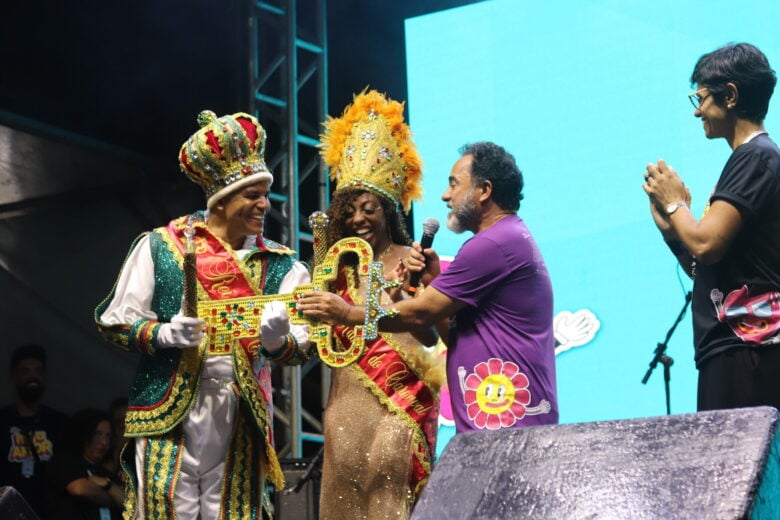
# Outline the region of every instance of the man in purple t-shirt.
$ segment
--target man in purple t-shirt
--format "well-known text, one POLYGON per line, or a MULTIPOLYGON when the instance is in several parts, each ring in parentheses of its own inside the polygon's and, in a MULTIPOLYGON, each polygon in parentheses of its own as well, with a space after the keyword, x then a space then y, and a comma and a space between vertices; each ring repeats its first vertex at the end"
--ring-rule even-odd
POLYGON ((447 376, 455 422, 458 431, 557 423, 558 416, 555 386, 552 292, 548 273, 536 244, 523 221, 514 214, 502 218, 489 228, 479 232, 464 244, 446 271, 433 280, 431 286, 443 294, 466 305, 452 317, 449 338, 447 376))
MULTIPOLYGON (((451 210, 446 225, 455 232, 471 231, 476 234, 465 243, 445 272, 441 273, 438 257, 432 249, 421 250, 418 243, 403 263, 410 272, 424 272, 422 280, 428 287, 415 298, 399 301, 392 306, 395 312, 380 321, 380 329, 392 331, 408 331, 449 320, 449 329, 441 332, 448 345, 447 375, 457 432, 558 423, 558 415, 554 352, 552 291, 549 276, 539 249, 524 223, 516 214, 522 198, 523 178, 512 155, 495 143, 481 142, 464 147, 450 174, 448 188, 441 197, 451 210)), ((304 313, 330 323, 361 324, 364 319, 364 309, 348 305, 333 294, 320 292, 305 294, 298 304, 304 313)))

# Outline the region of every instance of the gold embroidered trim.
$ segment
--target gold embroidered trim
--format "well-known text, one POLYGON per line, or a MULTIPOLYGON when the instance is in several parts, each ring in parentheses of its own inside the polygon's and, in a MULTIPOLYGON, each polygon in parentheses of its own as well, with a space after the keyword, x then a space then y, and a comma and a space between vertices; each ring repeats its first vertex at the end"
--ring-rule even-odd
MULTIPOLYGON (((265 472, 263 467, 259 472, 256 465, 263 465, 264 455, 264 448, 255 441, 258 437, 256 428, 247 421, 246 409, 239 404, 236 416, 236 423, 228 452, 226 456, 225 465, 221 489, 221 501, 219 518, 225 520, 241 520, 249 518, 260 518, 263 496, 261 491, 265 484, 265 472)), ((235 384, 231 388, 239 400, 240 392, 235 384)), ((264 439, 260 438, 260 442, 264 443, 264 439)))
MULTIPOLYGON (((383 390, 357 366, 351 364, 348 369, 352 370, 365 387, 392 413, 401 419, 409 427, 412 432, 413 441, 415 448, 415 456, 428 474, 431 474, 431 467, 433 456, 432 450, 428 448, 427 439, 419 424, 410 417, 401 407, 391 400, 383 390)), ((438 407, 438 397, 434 395, 435 407, 438 407)))
POLYGON ((170 431, 187 417, 194 403, 200 387, 200 373, 202 369, 202 351, 205 346, 201 345, 198 349, 191 348, 182 350, 173 381, 169 386, 169 390, 173 395, 168 395, 160 402, 147 409, 138 409, 128 410, 126 424, 126 437, 141 437, 166 433, 170 431), (185 374, 190 374, 185 378, 185 374))
POLYGON ((144 462, 143 475, 139 475, 139 479, 143 479, 144 496, 142 497, 144 513, 144 518, 150 519, 157 518, 167 519, 174 518, 173 501, 174 491, 179 478, 181 463, 181 452, 184 440, 182 435, 175 432, 169 432, 151 439, 147 439, 144 447, 146 454, 144 462))
MULTIPOLYGON (((242 396, 251 409, 255 422, 262 433, 268 459, 267 470, 268 478, 277 489, 283 489, 284 483, 283 473, 274 449, 269 440, 269 430, 272 426, 269 415, 267 405, 261 393, 253 373, 250 362, 243 348, 234 348, 233 353, 233 361, 235 374, 242 396)), ((260 340, 254 340, 250 348, 256 349, 260 340)))
MULTIPOLYGON (((418 378, 427 386, 432 396, 438 396, 438 389, 430 384, 424 377, 431 367, 429 362, 427 363, 420 359, 422 356, 413 355, 414 349, 426 349, 409 333, 401 333, 379 332, 379 336, 383 338, 396 352, 412 370, 418 378)), ((355 305, 360 306, 364 305, 364 293, 360 290, 358 278, 354 272, 354 268, 347 265, 344 269, 348 271, 346 278, 349 295, 355 305)), ((382 300, 389 300, 389 296, 383 293, 382 300)), ((365 276, 360 278, 365 284, 365 276)), ((440 361, 434 359, 434 363, 440 361)))
MULTIPOLYGON (((427 474, 431 474, 431 469, 433 457, 432 447, 428 447, 427 439, 420 425, 407 414, 401 407, 391 400, 383 390, 357 366, 352 365, 346 368, 351 369, 362 383, 389 411, 397 416, 408 425, 413 434, 413 440, 415 448, 415 456, 427 474)), ((379 335, 393 348, 421 381, 425 384, 434 400, 435 405, 438 409, 439 401, 438 395, 420 375, 419 370, 411 363, 407 361, 408 357, 404 355, 399 340, 396 336, 412 337, 407 333, 393 334, 384 332, 379 335)), ((356 305, 362 305, 362 296, 357 286, 357 278, 353 273, 347 273, 348 287, 350 296, 356 305)), ((415 489, 415 496, 423 489, 419 482, 415 489)), ((338 336, 334 335, 342 349, 347 348, 341 341, 338 336)), ((424 348, 415 341, 418 348, 424 348)))

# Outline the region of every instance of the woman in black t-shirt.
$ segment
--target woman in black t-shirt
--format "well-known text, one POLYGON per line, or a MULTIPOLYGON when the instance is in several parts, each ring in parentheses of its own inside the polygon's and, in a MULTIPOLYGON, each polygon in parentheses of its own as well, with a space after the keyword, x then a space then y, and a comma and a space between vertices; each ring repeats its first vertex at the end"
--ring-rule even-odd
POLYGON ((109 462, 112 430, 109 415, 99 410, 87 409, 76 413, 71 419, 65 432, 63 449, 54 457, 49 476, 51 499, 54 505, 52 519, 85 520, 119 520, 121 515, 124 492, 119 479, 106 467, 109 462))
POLYGON ((698 219, 689 211, 690 195, 678 174, 662 160, 648 165, 643 188, 650 198, 651 213, 667 244, 694 282, 692 306, 696 365, 699 370, 698 409, 703 410, 767 405, 780 408, 780 385, 776 382, 780 372, 780 150, 768 136, 763 123, 776 82, 776 77, 764 54, 753 45, 742 43, 722 47, 700 57, 690 79, 697 89, 689 95, 707 139, 724 138, 733 151, 716 184, 702 218, 698 219))

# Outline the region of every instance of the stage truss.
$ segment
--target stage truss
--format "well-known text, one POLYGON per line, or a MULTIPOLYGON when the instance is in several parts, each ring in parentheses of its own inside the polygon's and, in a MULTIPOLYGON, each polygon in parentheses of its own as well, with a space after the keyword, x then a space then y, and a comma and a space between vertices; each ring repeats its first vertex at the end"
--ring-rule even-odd
MULTIPOLYGON (((248 1, 249 79, 250 108, 268 132, 266 160, 275 177, 271 195, 272 209, 266 223, 266 236, 279 241, 298 251, 300 259, 310 263, 313 257, 312 234, 308 224, 308 216, 315 211, 327 208, 329 197, 329 183, 326 170, 319 159, 317 146, 320 126, 327 116, 327 61, 326 0, 248 1)), ((330 384, 330 371, 316 357, 301 367, 286 367, 275 373, 275 426, 277 433, 276 445, 281 457, 300 458, 304 455, 304 442, 322 443, 322 428, 319 411, 312 413, 303 407, 302 388, 317 392, 322 397, 314 402, 314 406, 324 409, 330 384)))

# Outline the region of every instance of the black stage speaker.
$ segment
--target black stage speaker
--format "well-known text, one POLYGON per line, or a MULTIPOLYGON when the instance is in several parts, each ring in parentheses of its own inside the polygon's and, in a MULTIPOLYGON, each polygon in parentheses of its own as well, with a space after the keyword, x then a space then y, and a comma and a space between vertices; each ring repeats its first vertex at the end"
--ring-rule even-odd
POLYGON ((18 492, 15 488, 8 486, 0 487, 0 520, 39 520, 39 517, 35 514, 30 506, 18 492))
POLYGON ((283 491, 274 493, 275 520, 318 520, 321 473, 321 452, 312 459, 284 459, 279 461, 285 477, 286 487, 283 491))
POLYGON ((780 440, 777 434, 778 411, 768 406, 639 419, 572 424, 461 434, 452 439, 443 453, 412 515, 412 520, 471 519, 609 520, 678 519, 780 519, 780 440))

